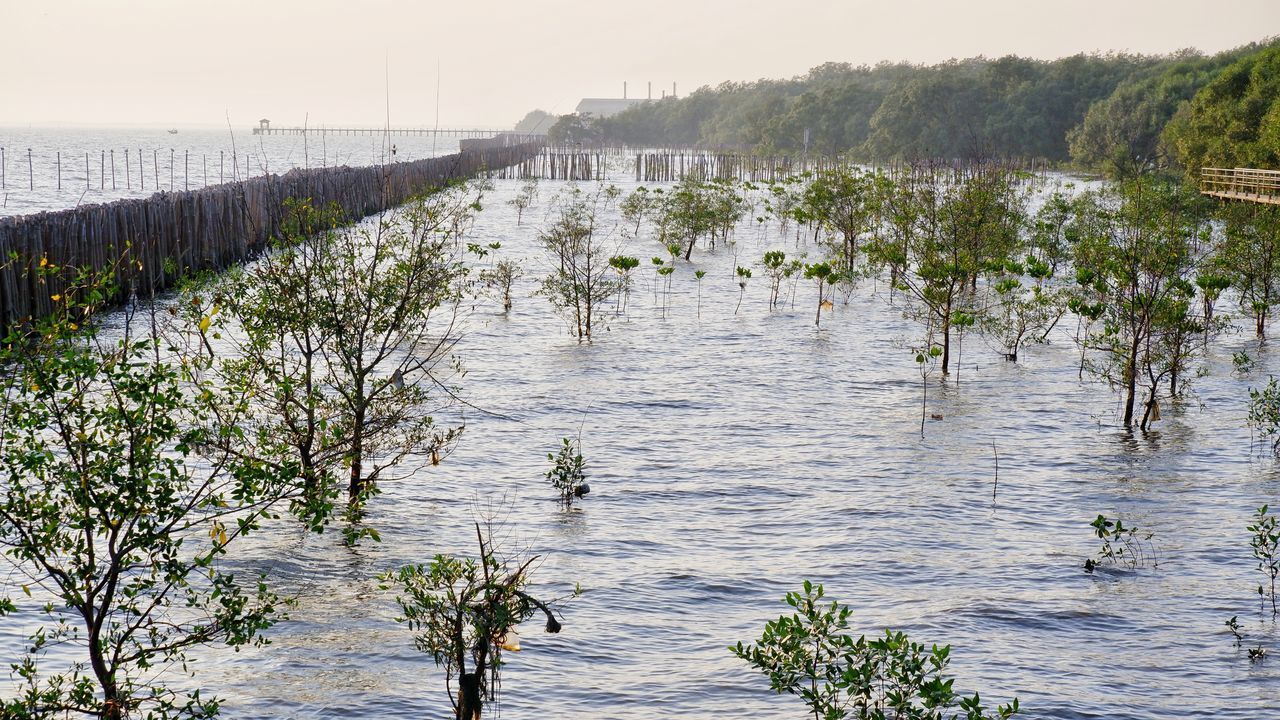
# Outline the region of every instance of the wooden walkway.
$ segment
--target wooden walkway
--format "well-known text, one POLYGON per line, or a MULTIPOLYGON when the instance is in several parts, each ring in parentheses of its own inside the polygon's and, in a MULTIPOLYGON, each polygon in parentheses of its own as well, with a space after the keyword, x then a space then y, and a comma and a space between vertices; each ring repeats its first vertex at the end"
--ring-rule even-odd
POLYGON ((1227 200, 1236 200, 1280 205, 1280 171, 1245 168, 1226 169, 1222 168, 1203 168, 1201 172, 1200 189, 1201 194, 1227 200))
POLYGON ((498 131, 491 129, 461 128, 386 128, 326 127, 322 126, 304 127, 280 127, 261 126, 252 128, 253 135, 361 135, 376 136, 380 135, 403 136, 426 136, 480 138, 494 136, 498 131))

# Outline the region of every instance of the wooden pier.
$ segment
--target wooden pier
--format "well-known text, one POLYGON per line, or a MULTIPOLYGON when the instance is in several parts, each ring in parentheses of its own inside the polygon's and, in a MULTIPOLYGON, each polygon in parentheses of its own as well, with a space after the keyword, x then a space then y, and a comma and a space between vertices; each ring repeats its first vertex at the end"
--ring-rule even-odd
POLYGON ((461 128, 388 128, 326 127, 322 126, 312 127, 273 127, 266 123, 252 128, 252 135, 313 135, 382 136, 426 136, 472 138, 485 138, 494 136, 497 131, 493 129, 461 128))
POLYGON ((1248 168, 1203 168, 1201 172, 1200 187, 1201 194, 1222 199, 1244 201, 1280 205, 1280 171, 1248 168))

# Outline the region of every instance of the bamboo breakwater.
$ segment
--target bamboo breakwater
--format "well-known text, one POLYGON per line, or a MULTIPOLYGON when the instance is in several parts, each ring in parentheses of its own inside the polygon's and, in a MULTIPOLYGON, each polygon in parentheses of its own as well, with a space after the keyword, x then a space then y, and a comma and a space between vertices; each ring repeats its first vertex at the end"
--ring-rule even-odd
POLYGON ((7 260, 0 268, 0 333, 4 335, 52 312, 56 301, 67 288, 73 268, 113 271, 121 301, 132 292, 146 296, 169 287, 185 275, 204 270, 219 270, 259 255, 279 233, 285 216, 284 200, 309 198, 316 205, 336 203, 347 221, 356 220, 401 203, 430 188, 492 170, 520 164, 540 153, 540 142, 465 151, 453 155, 386 165, 295 170, 191 191, 157 193, 146 199, 130 199, 60 211, 0 218, 0 258, 7 260), (51 266, 64 271, 51 273, 36 271, 51 266))
POLYGON ((543 147, 539 153, 532 154, 521 161, 495 171, 493 175, 500 179, 539 179, 573 181, 597 181, 607 179, 607 166, 604 152, 565 147, 543 147))
POLYGON ((635 177, 637 182, 673 182, 687 179, 696 181, 727 180, 754 182, 774 182, 806 172, 819 172, 847 164, 842 159, 823 156, 765 156, 737 153, 698 151, 662 151, 636 154, 635 162, 635 177))

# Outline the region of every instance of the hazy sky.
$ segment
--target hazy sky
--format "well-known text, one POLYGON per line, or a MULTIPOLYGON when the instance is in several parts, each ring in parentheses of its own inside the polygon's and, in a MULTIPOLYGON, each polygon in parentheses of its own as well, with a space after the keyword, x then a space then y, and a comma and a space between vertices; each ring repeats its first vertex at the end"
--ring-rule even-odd
POLYGON ((534 107, 569 113, 583 96, 620 96, 624 79, 635 97, 652 81, 655 97, 675 80, 682 95, 706 83, 797 75, 825 61, 873 64, 883 59, 930 63, 954 57, 1016 55, 1050 59, 1083 51, 1165 52, 1191 46, 1213 52, 1280 33, 1280 0, 631 0, 413 0, 0 0, 0 123, 223 125, 227 114, 238 128, 267 116, 278 124, 337 124, 380 125, 386 112, 388 71, 392 125, 429 126, 435 122, 437 62, 440 73, 440 125, 509 126, 534 107))

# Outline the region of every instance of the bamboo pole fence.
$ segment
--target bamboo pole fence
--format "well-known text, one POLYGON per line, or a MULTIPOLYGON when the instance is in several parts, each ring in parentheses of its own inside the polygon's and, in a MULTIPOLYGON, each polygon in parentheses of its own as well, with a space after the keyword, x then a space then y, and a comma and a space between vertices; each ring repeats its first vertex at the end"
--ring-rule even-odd
POLYGON ((386 165, 300 169, 190 191, 160 192, 144 199, 129 199, 59 211, 0 218, 0 337, 52 312, 55 300, 66 288, 74 269, 112 270, 121 301, 131 293, 153 295, 193 272, 222 269, 257 256, 278 234, 285 215, 284 200, 308 198, 317 205, 335 203, 349 222, 401 203, 429 189, 459 179, 518 164, 540 153, 540 142, 463 151, 454 155, 386 165), (50 274, 35 271, 50 265, 64 270, 50 274))

